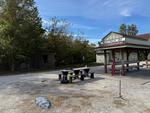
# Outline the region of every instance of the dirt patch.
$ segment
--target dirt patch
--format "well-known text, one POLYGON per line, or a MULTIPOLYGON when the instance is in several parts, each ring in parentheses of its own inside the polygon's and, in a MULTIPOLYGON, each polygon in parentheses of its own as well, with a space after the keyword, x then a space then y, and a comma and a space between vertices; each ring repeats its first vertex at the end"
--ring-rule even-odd
POLYGON ((20 103, 17 107, 23 112, 21 113, 26 113, 32 111, 33 113, 39 111, 40 109, 39 108, 35 106, 35 101, 32 99, 25 99, 21 102, 23 103, 20 103))
MULTIPOLYGON (((71 100, 69 99, 73 100, 70 102, 73 103, 75 99, 76 100, 79 101, 77 102, 84 106, 85 105, 90 105, 88 106, 92 105, 89 103, 89 99, 95 97, 91 95, 74 94, 73 95, 71 94, 65 94, 65 96, 63 95, 58 96, 53 94, 54 95, 49 95, 48 98, 50 98, 52 102, 52 103, 55 107, 59 107, 66 101, 71 100)), ((77 107, 76 106, 76 105, 73 105, 73 108, 75 106, 75 108, 79 108, 77 107)))
POLYGON ((74 112, 74 111, 78 112, 82 111, 82 109, 88 106, 90 107, 91 105, 91 103, 89 99, 94 98, 96 97, 92 95, 84 95, 77 93, 79 94, 68 95, 70 94, 64 94, 66 95, 62 94, 63 95, 57 94, 50 94, 46 97, 51 101, 52 105, 51 109, 46 110, 42 109, 37 106, 36 107, 35 100, 34 98, 36 97, 35 94, 33 98, 24 99, 18 106, 19 109, 25 113, 29 112, 34 113, 43 113, 47 112, 46 113, 51 111, 52 112, 56 110, 60 110, 61 111, 62 109, 66 111, 70 110, 70 111, 74 112))
POLYGON ((52 99, 52 103, 54 107, 60 107, 64 101, 68 99, 70 97, 64 96, 60 96, 56 97, 52 99))
POLYGON ((97 96, 91 95, 85 95, 79 94, 76 94, 72 95, 72 98, 76 98, 74 99, 80 98, 80 102, 82 106, 91 106, 91 102, 90 101, 89 102, 90 98, 95 98, 97 96))
POLYGON ((143 113, 150 113, 150 108, 146 108, 143 113))
POLYGON ((72 106, 72 111, 76 111, 77 112, 81 111, 81 107, 76 105, 77 106, 72 106))
POLYGON ((125 100, 118 98, 117 98, 113 100, 113 104, 114 104, 116 108, 121 108, 127 105, 127 102, 125 100))
POLYGON ((96 96, 92 95, 85 95, 78 93, 77 94, 73 94, 72 97, 77 98, 78 98, 88 99, 96 96))

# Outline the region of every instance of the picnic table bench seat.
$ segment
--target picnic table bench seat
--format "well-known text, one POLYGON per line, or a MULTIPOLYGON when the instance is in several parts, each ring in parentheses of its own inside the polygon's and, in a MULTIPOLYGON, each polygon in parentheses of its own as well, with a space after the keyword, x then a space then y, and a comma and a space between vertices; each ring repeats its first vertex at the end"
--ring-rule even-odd
MULTIPOLYGON (((124 70, 127 70, 130 69, 132 70, 139 67, 136 65, 131 65, 127 67, 126 65, 124 68, 124 70)), ((116 66, 115 71, 119 71, 123 68, 121 67, 117 67, 116 66)), ((141 67, 143 67, 143 65, 138 66, 141 67)), ((110 69, 111 71, 113 70, 111 69, 110 69)))

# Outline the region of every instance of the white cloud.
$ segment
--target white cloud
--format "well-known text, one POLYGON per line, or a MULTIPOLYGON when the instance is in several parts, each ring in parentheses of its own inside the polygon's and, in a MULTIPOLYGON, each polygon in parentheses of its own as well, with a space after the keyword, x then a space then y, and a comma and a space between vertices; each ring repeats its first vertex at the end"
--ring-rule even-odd
POLYGON ((106 19, 110 19, 110 18, 115 20, 117 18, 121 16, 132 16, 131 13, 131 11, 135 11, 135 10, 139 4, 139 0, 104 0, 106 1, 102 0, 99 0, 99 2, 96 0, 95 0, 93 0, 92 4, 89 4, 89 2, 84 13, 84 17, 85 16, 89 18, 96 19, 102 19, 100 18, 106 19), (94 2, 94 1, 95 1, 95 5, 94 2))
POLYGON ((135 14, 139 15, 148 16, 150 11, 149 4, 150 3, 149 0, 52 0, 46 0, 42 1, 40 0, 36 0, 38 4, 37 4, 39 8, 42 15, 47 16, 52 16, 50 17, 59 16, 74 16, 79 17, 77 16, 93 19, 99 19, 104 18, 102 19, 107 19, 111 18, 111 19, 120 17, 121 16, 131 16, 135 14))
POLYGON ((107 6, 111 4, 111 0, 106 0, 103 4, 103 6, 107 6))
POLYGON ((125 16, 123 17, 128 17, 132 16, 130 10, 128 9, 123 9, 120 13, 120 15, 125 16))
POLYGON ((120 16, 131 16, 135 14, 142 15, 148 15, 148 14, 150 11, 149 4, 149 0, 52 0, 54 1, 49 0, 45 0, 41 2, 41 0, 36 0, 38 4, 37 4, 42 15, 45 16, 53 17, 56 16, 78 16, 93 19, 102 19, 100 18, 109 19, 111 16, 112 20, 113 18, 117 18, 120 16))

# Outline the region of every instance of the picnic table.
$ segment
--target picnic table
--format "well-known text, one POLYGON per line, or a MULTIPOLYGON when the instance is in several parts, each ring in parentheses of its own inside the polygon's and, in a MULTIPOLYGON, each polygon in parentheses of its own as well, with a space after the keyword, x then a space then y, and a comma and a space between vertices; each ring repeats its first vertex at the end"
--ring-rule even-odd
POLYGON ((64 75, 68 75, 68 73, 72 70, 61 70, 62 74, 64 75))
POLYGON ((84 72, 85 76, 88 76, 88 74, 90 70, 90 68, 88 67, 83 67, 79 68, 74 68, 73 70, 75 74, 75 75, 79 75, 80 71, 81 73, 82 75, 82 70, 84 72))
MULTIPOLYGON (((79 80, 84 81, 85 76, 86 77, 89 77, 89 73, 90 69, 89 67, 82 67, 78 68, 75 68, 71 70, 61 70, 61 74, 59 74, 59 79, 61 82, 62 83, 69 83, 70 82, 71 83, 73 79, 81 79, 79 80)), ((94 78, 94 74, 92 71, 90 74, 90 78, 94 79, 92 78, 94 78)))

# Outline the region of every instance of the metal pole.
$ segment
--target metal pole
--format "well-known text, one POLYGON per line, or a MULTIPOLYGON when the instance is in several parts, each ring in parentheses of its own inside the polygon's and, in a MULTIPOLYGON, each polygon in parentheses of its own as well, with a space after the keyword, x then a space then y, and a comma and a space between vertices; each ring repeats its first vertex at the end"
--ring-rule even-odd
POLYGON ((121 98, 122 97, 121 92, 121 78, 119 81, 119 97, 121 98))

